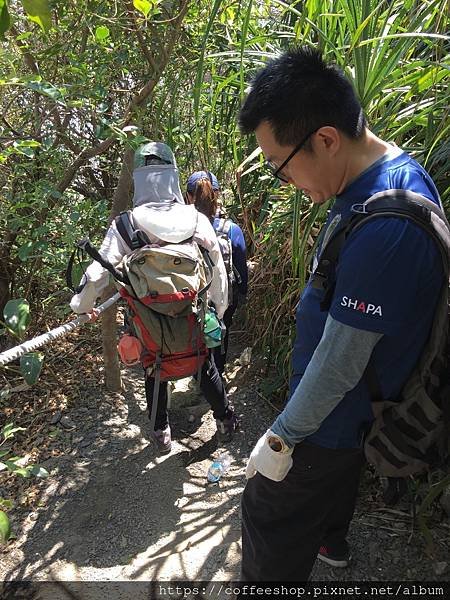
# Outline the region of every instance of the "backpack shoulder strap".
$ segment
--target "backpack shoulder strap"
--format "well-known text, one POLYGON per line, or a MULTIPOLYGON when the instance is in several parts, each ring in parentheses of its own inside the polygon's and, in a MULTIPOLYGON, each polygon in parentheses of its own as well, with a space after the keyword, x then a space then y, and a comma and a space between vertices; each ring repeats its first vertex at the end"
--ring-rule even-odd
POLYGON ((450 226, 441 207, 418 193, 400 189, 392 189, 377 193, 372 196, 362 204, 352 205, 352 212, 360 216, 355 226, 360 226, 368 219, 378 216, 407 218, 417 224, 434 238, 440 247, 444 249, 444 257, 447 263, 450 255, 450 226))
POLYGON ((102 267, 109 271, 114 278, 118 281, 128 284, 129 282, 128 277, 120 271, 112 264, 101 256, 98 250, 93 246, 88 238, 84 238, 84 239, 76 243, 77 247, 84 251, 96 261, 100 263, 102 267))
POLYGON ((396 214, 429 221, 429 213, 433 213, 444 221, 449 228, 449 224, 441 207, 422 195, 405 189, 389 189, 374 194, 362 204, 356 204, 352 206, 352 212, 357 213, 373 214, 381 212, 392 214, 393 217, 396 214))
POLYGON ((199 249, 202 255, 205 262, 208 275, 207 276, 207 280, 205 286, 200 290, 198 292, 199 297, 203 296, 208 290, 211 286, 214 274, 214 265, 207 249, 199 245, 199 249))
POLYGON ((116 226, 119 233, 129 248, 135 250, 144 246, 150 243, 150 241, 147 235, 144 231, 135 228, 132 221, 130 211, 122 211, 115 220, 116 226))
POLYGON ((442 210, 436 204, 419 194, 405 190, 392 190, 380 191, 361 204, 356 204, 351 207, 353 215, 347 225, 339 229, 330 239, 321 253, 317 267, 312 277, 312 286, 326 291, 321 306, 322 311, 329 309, 334 291, 334 276, 341 251, 347 238, 353 231, 374 218, 381 217, 390 217, 407 218, 421 227, 434 239, 440 250, 444 266, 445 272, 449 273, 450 241, 450 227, 442 210))
POLYGON ((129 247, 132 248, 132 239, 135 233, 135 229, 131 221, 129 211, 122 211, 115 219, 117 229, 122 238, 129 247))
POLYGON ((216 234, 219 235, 226 235, 228 238, 231 227, 231 223, 232 224, 231 220, 223 218, 219 218, 219 224, 216 230, 216 234))

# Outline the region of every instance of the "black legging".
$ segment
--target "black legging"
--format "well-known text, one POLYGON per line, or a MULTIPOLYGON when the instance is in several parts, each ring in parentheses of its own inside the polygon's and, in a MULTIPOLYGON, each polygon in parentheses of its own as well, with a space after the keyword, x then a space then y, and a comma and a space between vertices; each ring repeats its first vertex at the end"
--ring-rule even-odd
POLYGON ((217 369, 220 375, 223 375, 224 370, 227 359, 227 355, 229 339, 229 330, 231 326, 234 313, 235 313, 237 306, 236 304, 233 304, 227 308, 224 314, 223 319, 224 324, 226 327, 226 331, 223 344, 224 350, 222 354, 222 346, 214 347, 214 358, 217 369))
MULTIPOLYGON (((223 419, 227 413, 228 401, 227 396, 223 382, 214 361, 214 357, 210 354, 205 361, 201 373, 200 388, 213 411, 213 415, 215 419, 223 419)), ((167 390, 167 382, 161 382, 159 387, 158 404, 155 425, 155 430, 163 429, 169 424, 167 408, 168 399, 167 390)), ((154 378, 145 376, 145 387, 149 419, 151 414, 154 386, 154 378)))

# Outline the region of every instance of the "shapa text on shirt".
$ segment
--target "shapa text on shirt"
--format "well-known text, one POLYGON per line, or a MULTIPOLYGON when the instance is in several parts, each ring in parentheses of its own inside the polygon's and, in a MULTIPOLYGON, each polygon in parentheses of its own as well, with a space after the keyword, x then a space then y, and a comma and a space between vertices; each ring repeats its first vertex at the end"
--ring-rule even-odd
POLYGON ((381 305, 376 305, 362 300, 354 299, 350 298, 346 296, 343 296, 341 302, 341 306, 345 307, 368 314, 375 316, 376 315, 382 317, 382 309, 381 305))

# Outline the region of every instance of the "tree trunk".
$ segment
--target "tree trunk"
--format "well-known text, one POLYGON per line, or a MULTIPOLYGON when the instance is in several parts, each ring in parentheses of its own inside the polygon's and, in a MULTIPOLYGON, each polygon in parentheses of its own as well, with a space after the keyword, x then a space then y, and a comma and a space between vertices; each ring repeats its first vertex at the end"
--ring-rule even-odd
MULTIPOLYGON (((7 303, 10 298, 10 278, 9 274, 5 269, 0 266, 0 318, 3 318, 3 311, 7 303)), ((4 262, 3 264, 5 265, 8 263, 4 262)))
POLYGON ((13 245, 17 237, 17 232, 7 231, 1 231, 1 235, 4 241, 0 244, 0 321, 3 317, 3 309, 10 298, 11 286, 13 279, 14 267, 11 255, 13 245))
MULTIPOLYGON (((103 349, 104 371, 104 381, 106 388, 110 391, 121 391, 122 385, 120 367, 117 350, 117 321, 116 323, 117 311, 115 303, 102 314, 102 339, 103 349)), ((115 287, 111 285, 105 291, 101 301, 103 301, 112 296, 116 291, 115 287)))
MULTIPOLYGON (((102 314, 102 335, 105 381, 106 388, 111 391, 120 391, 122 386, 119 361, 116 349, 117 341, 117 324, 116 320, 117 312, 117 308, 115 304, 102 314)), ((109 218, 109 225, 117 215, 129 207, 131 198, 134 150, 128 147, 125 152, 117 186, 113 196, 111 212, 109 218)), ((102 302, 110 297, 115 291, 114 286, 109 286, 102 297, 102 302)))
POLYGON ((108 223, 111 224, 115 217, 121 212, 128 209, 130 206, 133 182, 132 175, 133 171, 134 151, 131 147, 127 147, 125 151, 117 185, 112 198, 112 205, 108 223))

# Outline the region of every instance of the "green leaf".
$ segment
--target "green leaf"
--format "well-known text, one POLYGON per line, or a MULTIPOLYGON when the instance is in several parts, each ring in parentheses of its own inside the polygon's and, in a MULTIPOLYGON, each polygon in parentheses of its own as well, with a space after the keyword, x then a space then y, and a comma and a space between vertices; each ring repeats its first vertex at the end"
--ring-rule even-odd
POLYGON ((63 101, 63 96, 61 90, 48 82, 44 82, 39 80, 32 80, 27 82, 26 83, 26 87, 51 98, 56 101, 63 101))
POLYGON ((110 31, 108 27, 104 26, 98 26, 95 31, 95 37, 97 41, 101 43, 105 41, 110 35, 110 31))
POLYGON ((15 299, 8 301, 4 309, 3 314, 5 323, 10 330, 20 338, 26 330, 31 320, 30 313, 30 308, 28 302, 24 299, 15 299))
POLYGON ((22 140, 19 142, 14 141, 13 146, 14 150, 18 153, 26 156, 32 158, 34 157, 34 148, 40 147, 40 143, 34 140, 22 140))
POLYGON ((0 498, 0 507, 5 507, 3 508, 9 509, 13 508, 14 505, 12 501, 10 500, 5 499, 1 497, 0 498))
POLYGON ((10 522, 8 517, 4 511, 0 511, 0 542, 4 544, 5 543, 7 542, 10 537, 11 533, 11 531, 10 522))
POLYGON ((45 478, 49 477, 49 473, 45 468, 38 465, 34 465, 28 468, 30 472, 30 473, 39 478, 45 478))
POLYGON ((48 0, 22 0, 22 4, 27 14, 28 18, 32 21, 36 22, 41 28, 45 33, 50 29, 52 24, 51 19, 51 13, 48 0))
POLYGON ((134 137, 128 138, 127 143, 127 144, 135 150, 136 150, 143 144, 149 141, 150 140, 146 137, 142 135, 135 135, 134 137))
POLYGON ((134 7, 146 17, 147 17, 150 11, 153 7, 155 3, 149 0, 133 0, 133 3, 134 7))
POLYGON ((31 476, 30 472, 26 467, 22 467, 15 464, 16 460, 19 460, 19 458, 15 456, 15 460, 5 460, 1 462, 0 461, 0 466, 6 466, 7 469, 11 472, 20 475, 25 478, 29 478, 31 476))
POLYGON ((431 505, 434 500, 450 483, 450 475, 447 475, 443 480, 432 486, 430 488, 427 494, 419 508, 417 515, 419 517, 423 517, 428 509, 431 505))
POLYGON ((6 0, 0 0, 0 40, 4 40, 5 38, 4 33, 9 29, 10 25, 10 17, 6 0))
POLYGON ((44 357, 42 353, 32 352, 23 355, 20 360, 20 369, 23 376, 25 380, 29 385, 33 385, 38 380, 42 367, 43 359, 44 357))
POLYGON ((19 248, 17 253, 20 260, 24 262, 26 261, 34 246, 33 242, 29 241, 26 242, 26 243, 21 246, 19 248))
POLYGON ((14 433, 18 431, 25 431, 25 428, 21 427, 14 427, 14 423, 7 423, 2 429, 1 433, 3 437, 5 440, 14 437, 14 433))
POLYGON ((16 37, 16 41, 22 41, 27 39, 33 36, 33 32, 29 31, 28 31, 21 34, 20 34, 16 37))

